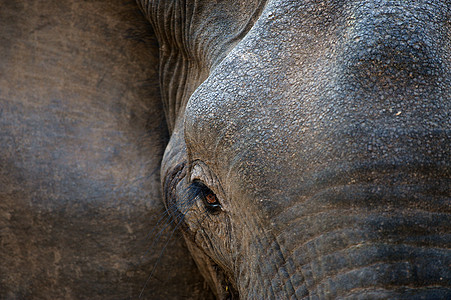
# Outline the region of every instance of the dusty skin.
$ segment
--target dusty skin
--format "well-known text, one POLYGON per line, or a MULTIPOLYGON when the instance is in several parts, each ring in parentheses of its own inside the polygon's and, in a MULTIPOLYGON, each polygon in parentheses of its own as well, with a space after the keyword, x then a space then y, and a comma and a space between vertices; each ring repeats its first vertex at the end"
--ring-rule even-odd
POLYGON ((165 252, 142 295, 146 299, 451 299, 451 23, 451 3, 446 0, 323 0, 213 1, 209 0, 139 1, 65 1, 1 1, 0 8, 0 299, 133 299, 138 297, 163 248, 165 252), (146 235, 162 228, 157 222, 165 206, 177 229, 167 245, 171 229, 151 248, 146 235))
POLYGON ((158 264, 140 299, 211 299, 211 293, 197 269, 179 233, 175 233, 168 242, 172 229, 167 230, 152 247, 153 239, 168 221, 156 224, 165 209, 161 199, 159 166, 168 138, 168 133, 159 91, 158 74, 158 43, 150 25, 133 1, 0 1, 0 299, 137 299, 157 260, 158 264), (157 258, 168 241, 163 257, 157 258))

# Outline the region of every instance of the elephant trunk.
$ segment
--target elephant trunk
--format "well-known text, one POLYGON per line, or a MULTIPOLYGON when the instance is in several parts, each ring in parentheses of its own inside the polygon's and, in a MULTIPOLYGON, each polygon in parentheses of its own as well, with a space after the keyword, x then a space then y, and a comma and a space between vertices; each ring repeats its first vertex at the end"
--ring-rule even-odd
POLYGON ((447 299, 451 296, 451 258, 450 254, 451 238, 451 212, 449 204, 449 185, 444 180, 432 179, 429 185, 424 179, 422 185, 413 183, 391 187, 387 183, 383 190, 380 185, 358 182, 352 185, 322 189, 312 194, 306 200, 288 207, 272 219, 272 224, 283 224, 275 227, 271 234, 261 240, 267 241, 267 246, 249 245, 250 251, 264 258, 249 266, 256 276, 252 276, 246 281, 249 285, 243 289, 245 299, 299 299, 303 298, 324 299, 349 298, 358 299, 447 299))
POLYGON ((448 249, 450 241, 438 236, 448 225, 440 225, 441 214, 429 218, 420 213, 402 217, 384 216, 367 216, 360 221, 380 228, 372 233, 353 227, 337 229, 306 241, 290 252, 277 245, 272 254, 271 261, 281 263, 279 267, 269 266, 260 266, 260 274, 264 280, 258 278, 250 282, 251 288, 245 290, 250 292, 244 299, 294 299, 308 297, 318 297, 322 299, 349 298, 374 299, 402 298, 411 299, 448 299, 451 294, 449 287, 451 280, 451 262, 448 249), (396 231, 411 232, 400 238, 394 238, 396 231), (428 230, 418 223, 428 220, 428 224, 424 227, 431 226, 428 230), (261 292, 267 293, 261 296, 261 292), (381 235, 385 236, 382 240, 381 235))

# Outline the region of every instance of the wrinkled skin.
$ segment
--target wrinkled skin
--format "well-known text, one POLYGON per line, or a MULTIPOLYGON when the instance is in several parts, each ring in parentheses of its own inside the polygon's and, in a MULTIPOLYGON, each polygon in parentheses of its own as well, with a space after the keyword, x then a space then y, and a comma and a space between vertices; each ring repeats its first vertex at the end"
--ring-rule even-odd
POLYGON ((183 222, 182 231, 190 251, 218 299, 232 298, 253 299, 331 299, 335 298, 378 299, 451 299, 451 179, 451 125, 450 110, 451 96, 450 2, 429 0, 411 1, 351 1, 343 0, 301 1, 271 0, 266 2, 252 1, 150 1, 140 4, 153 26, 160 44, 160 81, 171 138, 163 159, 161 173, 166 205, 176 219, 183 222))
POLYGON ((180 236, 169 229, 157 240, 156 235, 169 221, 156 224, 164 209, 160 191, 159 167, 168 136, 158 84, 158 44, 150 25, 134 1, 110 0, 84 1, 28 1, 0 1, 0 299, 137 299, 156 263, 156 270, 144 289, 141 299, 212 299, 211 294, 180 236), (166 255, 159 258, 162 249, 166 255))
MULTIPOLYGON (((98 0, 98 8, 70 5, 58 12, 55 5, 0 6, 0 14, 15 16, 28 9, 21 19, 0 16, 2 50, 0 86, 1 112, 1 206, 0 298, 125 298, 141 287, 159 252, 151 253, 146 264, 139 259, 145 250, 145 233, 155 225, 154 214, 159 210, 158 173, 160 159, 164 202, 181 230, 192 257, 217 298, 266 299, 320 298, 401 299, 445 299, 451 297, 450 179, 451 147, 450 96, 451 92, 450 55, 450 5, 448 1, 357 1, 339 0, 299 1, 167 1, 141 0, 138 5, 152 26, 159 45, 159 71, 156 70, 156 42, 147 40, 154 33, 130 30, 139 24, 137 15, 119 13, 131 3, 109 6, 98 0), (167 132, 160 127, 165 120, 171 136, 166 146, 167 132), (159 80, 162 104, 154 89, 159 80), (60 16, 48 24, 46 15, 60 16)), ((171 242, 146 295, 150 298, 207 298, 211 296, 178 241, 171 242)))

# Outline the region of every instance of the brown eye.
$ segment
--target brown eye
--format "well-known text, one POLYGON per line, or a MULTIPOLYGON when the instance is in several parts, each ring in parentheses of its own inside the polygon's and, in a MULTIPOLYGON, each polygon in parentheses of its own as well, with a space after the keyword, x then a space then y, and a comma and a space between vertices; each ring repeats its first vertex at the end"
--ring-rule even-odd
POLYGON ((217 214, 222 211, 222 208, 214 192, 206 186, 206 185, 199 181, 196 181, 191 184, 191 188, 196 189, 199 196, 202 200, 204 204, 207 211, 208 212, 212 214, 217 214))
POLYGON ((218 202, 215 194, 211 193, 209 193, 205 198, 208 203, 210 204, 214 204, 218 202))

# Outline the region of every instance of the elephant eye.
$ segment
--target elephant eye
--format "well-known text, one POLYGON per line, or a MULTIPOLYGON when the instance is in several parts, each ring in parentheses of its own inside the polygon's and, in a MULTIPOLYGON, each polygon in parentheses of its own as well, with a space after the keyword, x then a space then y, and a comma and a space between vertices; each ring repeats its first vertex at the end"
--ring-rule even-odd
POLYGON ((198 195, 201 199, 207 211, 212 214, 217 214, 221 212, 222 211, 222 207, 215 194, 215 193, 204 184, 200 181, 197 180, 192 183, 192 188, 196 190, 198 195))

